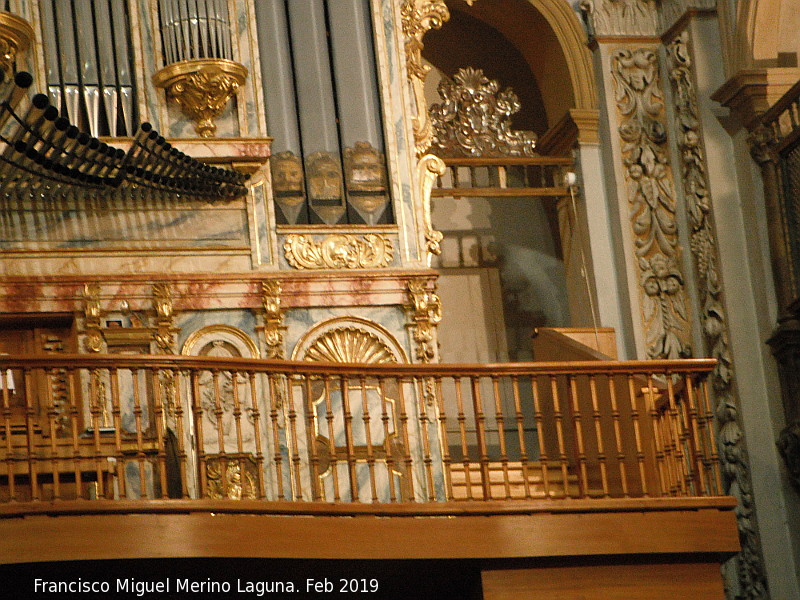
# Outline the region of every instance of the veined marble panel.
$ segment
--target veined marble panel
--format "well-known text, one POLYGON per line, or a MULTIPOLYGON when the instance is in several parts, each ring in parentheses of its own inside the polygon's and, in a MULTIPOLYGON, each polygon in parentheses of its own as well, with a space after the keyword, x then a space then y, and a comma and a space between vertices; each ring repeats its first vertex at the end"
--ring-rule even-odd
POLYGON ((88 197, 66 193, 63 198, 56 200, 44 200, 34 196, 17 198, 8 196, 0 197, 0 249, 52 250, 56 249, 99 248, 131 249, 144 248, 206 247, 249 247, 247 216, 243 199, 214 204, 203 201, 189 202, 173 195, 151 198, 88 197))

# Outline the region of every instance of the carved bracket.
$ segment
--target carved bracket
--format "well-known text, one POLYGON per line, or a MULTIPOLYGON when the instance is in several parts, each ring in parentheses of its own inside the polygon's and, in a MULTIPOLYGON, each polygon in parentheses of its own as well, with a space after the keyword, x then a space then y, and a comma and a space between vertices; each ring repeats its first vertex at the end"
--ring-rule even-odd
POLYGON ((433 255, 441 254, 440 244, 443 238, 443 233, 434 229, 431 216, 431 192, 436 179, 445 173, 446 165, 442 159, 432 154, 427 154, 420 159, 417 165, 417 177, 420 188, 419 195, 422 204, 423 216, 423 225, 427 251, 433 255))
POLYGON ((368 234, 361 236, 350 234, 332 234, 317 242, 310 235, 292 234, 287 236, 284 246, 286 260, 293 267, 299 269, 361 269, 384 268, 392 263, 394 249, 391 241, 387 236, 379 234, 368 234))
POLYGON ((264 310, 264 332, 266 347, 266 359, 285 359, 285 333, 287 328, 284 324, 284 310, 281 306, 281 300, 282 284, 276 280, 270 280, 262 282, 262 302, 264 310))
POLYGON ((442 309, 440 299, 434 288, 429 290, 427 278, 413 278, 407 282, 407 296, 408 300, 404 307, 410 321, 407 325, 411 332, 412 338, 415 344, 415 355, 417 360, 424 363, 434 362, 438 354, 436 344, 436 328, 442 317, 442 309))
POLYGON ((195 121, 197 133, 202 137, 213 137, 216 131, 214 119, 220 115, 229 101, 245 82, 248 72, 244 65, 225 59, 194 59, 171 64, 157 72, 153 77, 154 86, 166 89, 167 97, 173 99, 180 107, 187 117, 195 121))

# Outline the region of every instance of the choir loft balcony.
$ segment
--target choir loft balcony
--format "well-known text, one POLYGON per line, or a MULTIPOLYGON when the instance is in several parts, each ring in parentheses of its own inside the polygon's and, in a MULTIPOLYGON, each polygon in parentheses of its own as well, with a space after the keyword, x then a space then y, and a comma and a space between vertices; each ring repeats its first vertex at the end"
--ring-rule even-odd
POLYGON ((0 552, 3 562, 163 556, 255 556, 335 558, 492 558, 669 553, 700 556, 709 564, 738 549, 731 498, 722 496, 707 377, 714 360, 549 362, 475 365, 370 364, 274 361, 238 358, 96 354, 84 355, 1 355, 2 415, 0 426, 0 552), (251 544, 234 543, 238 534, 247 534, 251 544), (41 543, 57 535, 64 543, 41 543))

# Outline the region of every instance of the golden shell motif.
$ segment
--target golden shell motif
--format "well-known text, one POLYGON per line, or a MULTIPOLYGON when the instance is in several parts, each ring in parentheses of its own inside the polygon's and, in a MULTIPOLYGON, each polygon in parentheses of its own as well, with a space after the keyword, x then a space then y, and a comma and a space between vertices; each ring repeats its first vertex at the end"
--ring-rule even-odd
POLYGON ((304 361, 320 362, 359 363, 397 363, 396 358, 387 344, 377 336, 354 327, 342 327, 325 332, 314 341, 305 353, 304 361))

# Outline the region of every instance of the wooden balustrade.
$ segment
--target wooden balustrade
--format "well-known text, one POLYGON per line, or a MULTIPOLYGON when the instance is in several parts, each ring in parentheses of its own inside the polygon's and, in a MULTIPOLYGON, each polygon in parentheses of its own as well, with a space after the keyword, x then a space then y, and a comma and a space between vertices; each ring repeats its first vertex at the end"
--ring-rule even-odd
POLYGON ((409 503, 413 502, 718 496, 722 494, 707 377, 715 361, 578 362, 477 365, 366 365, 116 354, 112 355, 0 356, 2 411, 0 422, 0 502, 26 502, 80 499, 223 499, 350 503, 409 503))

